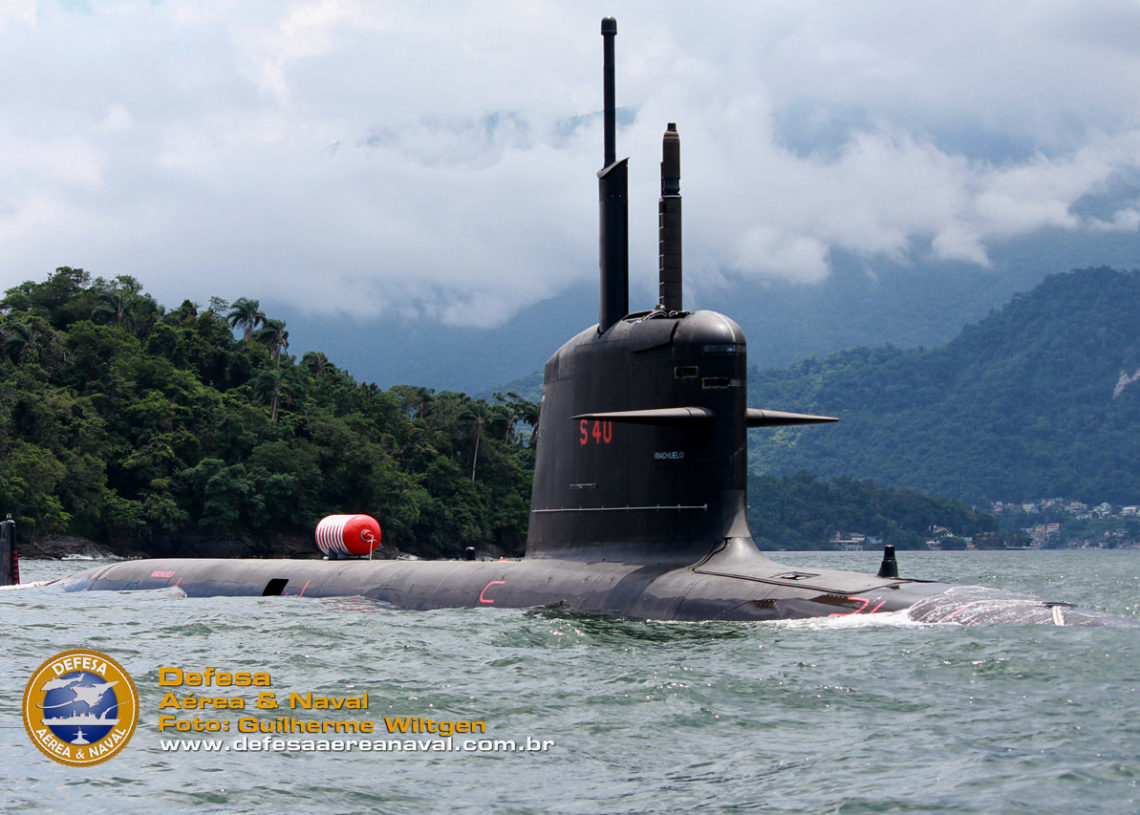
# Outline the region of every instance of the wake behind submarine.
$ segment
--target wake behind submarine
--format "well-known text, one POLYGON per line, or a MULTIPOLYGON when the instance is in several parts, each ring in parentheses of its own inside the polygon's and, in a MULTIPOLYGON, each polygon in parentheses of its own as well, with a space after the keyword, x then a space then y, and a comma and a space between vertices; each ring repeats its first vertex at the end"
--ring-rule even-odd
MULTIPOLYGON (((664 135, 659 212, 659 302, 652 311, 629 314, 628 309, 628 236, 627 159, 617 159, 615 145, 614 18, 601 21, 604 48, 604 163, 598 174, 600 207, 600 320, 561 346, 546 363, 526 553, 522 560, 468 561, 163 559, 123 562, 90 570, 59 581, 67 591, 177 588, 193 597, 228 595, 329 597, 362 596, 402 610, 465 607, 524 608, 554 605, 573 612, 659 620, 764 620, 873 614, 904 610, 916 621, 970 623, 996 621, 1117 625, 1140 624, 1138 620, 986 589, 897 577, 891 554, 877 575, 793 568, 773 562, 756 548, 746 518, 747 429, 833 422, 835 418, 746 407, 746 341, 739 324, 720 313, 683 308, 679 136, 671 122, 664 135)), ((325 551, 354 544, 370 554, 377 541, 343 521, 330 540, 317 539, 325 551)))

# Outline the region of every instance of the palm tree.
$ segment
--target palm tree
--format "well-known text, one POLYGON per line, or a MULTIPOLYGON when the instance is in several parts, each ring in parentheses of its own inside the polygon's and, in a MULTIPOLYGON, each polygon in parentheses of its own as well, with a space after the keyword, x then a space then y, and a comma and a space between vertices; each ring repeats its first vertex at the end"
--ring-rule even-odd
POLYGON ((240 326, 244 329, 243 340, 249 340, 254 329, 266 322, 265 314, 259 310, 259 301, 242 297, 235 301, 226 317, 228 324, 234 329, 240 326))
POLYGON ((35 314, 21 315, 18 320, 0 320, 0 355, 6 356, 18 365, 29 363, 41 366, 46 372, 54 370, 67 361, 68 353, 63 343, 65 335, 55 331, 47 319, 35 314))
POLYGON ((16 352, 15 361, 17 365, 22 365, 30 352, 38 351, 41 344, 41 334, 34 326, 26 322, 12 322, 5 327, 3 340, 5 351, 9 353, 16 352))
POLYGON ((93 321, 109 321, 118 329, 134 330, 135 326, 136 312, 142 301, 137 289, 127 286, 120 286, 100 291, 96 298, 96 302, 91 315, 93 321))
POLYGON ((265 344, 270 348, 273 361, 278 362, 282 351, 289 346, 289 333, 285 328, 286 324, 285 320, 266 319, 262 317, 262 326, 254 336, 256 340, 265 344))
POLYGON ((459 417, 460 419, 474 422, 475 438, 471 477, 472 482, 475 483, 476 468, 482 431, 485 421, 489 415, 488 406, 484 401, 480 401, 467 403, 459 417))
POLYGON ((435 391, 431 388, 403 385, 397 385, 390 389, 400 402, 401 409, 410 420, 425 419, 429 407, 435 398, 435 391))
POLYGON ((255 389, 269 396, 271 421, 277 422, 280 403, 283 399, 287 407, 291 405, 293 393, 287 379, 286 373, 279 365, 274 367, 262 369, 255 378, 254 383, 255 389))
POLYGON ((498 392, 493 394, 494 398, 505 406, 509 413, 504 435, 504 441, 510 443, 513 439, 515 443, 519 443, 519 439, 515 432, 516 428, 519 423, 530 426, 532 435, 538 424, 539 412, 539 405, 527 401, 517 393, 512 391, 505 394, 498 392))
POLYGON ((325 353, 320 351, 310 351, 304 355, 302 362, 310 370, 315 380, 320 380, 323 374, 333 367, 330 361, 325 353))

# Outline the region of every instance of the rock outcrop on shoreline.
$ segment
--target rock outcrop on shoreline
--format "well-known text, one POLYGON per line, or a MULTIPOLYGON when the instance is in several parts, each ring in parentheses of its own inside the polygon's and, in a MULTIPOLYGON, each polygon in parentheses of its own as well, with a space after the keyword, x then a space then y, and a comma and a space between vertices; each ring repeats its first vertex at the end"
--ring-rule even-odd
POLYGON ((94 558, 103 558, 116 556, 116 552, 87 538, 68 535, 49 535, 35 540, 17 540, 17 548, 22 558, 60 559, 70 555, 77 555, 94 558))

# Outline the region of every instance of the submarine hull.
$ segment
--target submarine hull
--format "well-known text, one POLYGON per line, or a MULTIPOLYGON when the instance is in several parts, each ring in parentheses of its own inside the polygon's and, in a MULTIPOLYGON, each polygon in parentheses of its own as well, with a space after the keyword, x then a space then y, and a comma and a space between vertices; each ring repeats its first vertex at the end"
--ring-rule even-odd
POLYGON ((795 570, 774 562, 759 553, 750 541, 732 541, 703 560, 686 566, 552 559, 477 561, 342 561, 179 559, 119 562, 61 580, 64 589, 133 591, 178 588, 189 596, 301 596, 310 598, 359 596, 396 608, 421 610, 464 607, 528 608, 554 605, 572 612, 657 620, 767 620, 896 611, 949 587, 943 584, 876 577, 848 572, 795 570))
POLYGON ((167 559, 122 562, 92 569, 59 581, 66 591, 99 590, 126 591, 176 588, 189 596, 243 596, 362 597, 393 608, 423 610, 464 607, 518 608, 557 607, 568 612, 653 620, 700 621, 761 621, 879 614, 904 610, 915 622, 940 623, 1022 622, 1056 625, 1140 626, 1136 620, 984 588, 827 570, 794 569, 771 560, 757 550, 749 539, 731 540, 699 562, 683 566, 553 559, 478 561, 366 561, 167 559))
POLYGON ((862 616, 902 611, 915 622, 973 625, 999 621, 1056 626, 1140 627, 1140 620, 981 586, 956 586, 936 581, 880 578, 856 572, 795 569, 768 559, 748 540, 731 540, 700 562, 682 566, 552 559, 481 561, 342 561, 179 559, 118 562, 75 574, 56 582, 68 592, 111 590, 118 592, 174 588, 191 597, 238 596, 363 597, 394 609, 424 610, 458 608, 524 609, 555 608, 572 613, 650 620, 704 621, 709 620, 763 621, 862 616))

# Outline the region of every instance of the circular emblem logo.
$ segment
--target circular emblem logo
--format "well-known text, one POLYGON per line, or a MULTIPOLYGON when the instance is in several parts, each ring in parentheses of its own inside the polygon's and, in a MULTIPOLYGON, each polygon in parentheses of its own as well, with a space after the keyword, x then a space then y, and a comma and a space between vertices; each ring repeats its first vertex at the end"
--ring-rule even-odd
POLYGON ((138 693, 130 677, 116 661, 99 652, 81 649, 62 652, 46 661, 36 670, 27 684, 23 697, 23 718, 25 727, 33 743, 50 758, 70 766, 88 766, 106 761, 124 748, 136 729, 138 718, 138 693))

